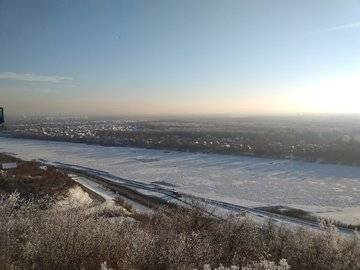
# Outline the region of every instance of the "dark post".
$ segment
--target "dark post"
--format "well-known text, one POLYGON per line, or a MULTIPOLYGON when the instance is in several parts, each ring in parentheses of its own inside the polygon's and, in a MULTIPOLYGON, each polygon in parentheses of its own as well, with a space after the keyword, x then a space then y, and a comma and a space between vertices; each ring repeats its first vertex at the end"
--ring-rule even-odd
POLYGON ((0 125, 4 123, 5 121, 4 115, 4 111, 3 107, 0 107, 0 125))

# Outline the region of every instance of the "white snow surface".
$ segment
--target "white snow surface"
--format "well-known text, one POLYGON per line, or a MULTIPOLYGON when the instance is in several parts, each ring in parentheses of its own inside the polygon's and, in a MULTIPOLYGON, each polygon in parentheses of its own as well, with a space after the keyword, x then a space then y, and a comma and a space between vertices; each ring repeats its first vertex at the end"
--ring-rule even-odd
POLYGON ((299 161, 213 154, 192 153, 125 147, 106 147, 95 145, 19 139, 0 137, 0 152, 6 152, 27 160, 36 159, 42 159, 52 162, 59 162, 83 166, 107 172, 116 176, 148 183, 155 181, 161 181, 175 185, 176 190, 190 194, 245 206, 258 206, 285 205, 312 211, 330 217, 332 212, 337 219, 349 221, 360 221, 360 211, 353 211, 360 206, 360 167, 312 163, 299 161))
POLYGON ((114 199, 116 199, 116 194, 95 182, 88 180, 87 178, 71 174, 69 176, 75 181, 79 183, 85 187, 99 195, 104 199, 107 204, 112 205, 114 204, 114 199))
POLYGON ((126 202, 132 205, 133 209, 134 209, 139 212, 144 213, 151 213, 151 209, 148 208, 138 203, 127 198, 121 196, 101 185, 84 177, 72 174, 68 175, 75 181, 79 183, 90 190, 96 193, 103 198, 104 198, 105 202, 108 206, 111 206, 115 204, 115 200, 119 197, 120 197, 126 202))

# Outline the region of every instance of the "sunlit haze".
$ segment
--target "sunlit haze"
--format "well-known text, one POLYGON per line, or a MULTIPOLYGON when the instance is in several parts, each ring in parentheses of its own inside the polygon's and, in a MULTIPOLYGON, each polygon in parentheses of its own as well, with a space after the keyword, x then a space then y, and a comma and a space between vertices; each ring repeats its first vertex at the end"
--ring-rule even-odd
POLYGON ((131 115, 152 114, 168 115, 207 114, 255 114, 360 113, 360 0, 336 1, 269 1, 265 0, 233 1, 39 1, 18 1, 0 0, 0 106, 4 106, 8 114, 16 115, 29 114, 131 115))

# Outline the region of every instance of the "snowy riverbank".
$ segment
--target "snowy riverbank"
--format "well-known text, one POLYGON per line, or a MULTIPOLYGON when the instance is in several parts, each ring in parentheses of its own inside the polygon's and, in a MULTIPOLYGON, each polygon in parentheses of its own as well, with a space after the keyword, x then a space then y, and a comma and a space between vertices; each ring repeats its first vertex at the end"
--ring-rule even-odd
POLYGON ((360 211, 356 211, 360 205, 360 167, 355 167, 301 162, 301 161, 271 159, 213 154, 188 153, 125 147, 107 147, 92 145, 58 142, 17 139, 0 137, 0 152, 12 153, 23 159, 41 159, 51 162, 60 162, 77 165, 108 172, 116 176, 148 183, 159 182, 172 185, 175 190, 199 196, 246 206, 259 206, 286 205, 318 213, 324 216, 329 216, 348 223, 360 223, 360 211))

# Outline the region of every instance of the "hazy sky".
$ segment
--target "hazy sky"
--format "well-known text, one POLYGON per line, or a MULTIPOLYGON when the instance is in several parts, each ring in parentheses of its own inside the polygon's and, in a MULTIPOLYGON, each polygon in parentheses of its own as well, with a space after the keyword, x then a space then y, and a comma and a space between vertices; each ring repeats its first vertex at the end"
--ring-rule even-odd
POLYGON ((134 114, 281 113, 304 113, 308 112, 335 113, 360 113, 360 0, 296 1, 282 0, 214 1, 187 0, 175 1, 98 1, 0 0, 0 106, 4 105, 9 113, 58 113, 62 111, 72 114, 134 114))

